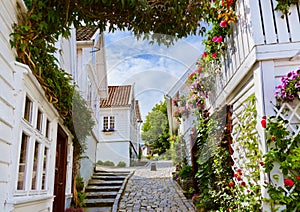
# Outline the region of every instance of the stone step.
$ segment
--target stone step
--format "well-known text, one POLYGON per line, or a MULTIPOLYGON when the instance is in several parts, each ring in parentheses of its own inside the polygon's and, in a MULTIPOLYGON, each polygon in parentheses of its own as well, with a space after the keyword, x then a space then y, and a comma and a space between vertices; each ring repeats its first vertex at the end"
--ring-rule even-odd
POLYGON ((120 181, 121 180, 116 181, 112 181, 98 180, 90 180, 88 184, 89 185, 96 185, 100 186, 101 185, 105 186, 109 185, 111 186, 118 185, 122 185, 123 181, 124 180, 120 181))
POLYGON ((113 198, 109 198, 105 199, 85 199, 84 202, 86 207, 100 207, 113 206, 115 199, 113 198))
POLYGON ((131 172, 114 172, 100 171, 96 171, 93 176, 126 176, 131 172))
POLYGON ((102 175, 104 176, 94 175, 96 176, 92 176, 92 179, 103 180, 112 181, 123 180, 127 177, 125 176, 106 176, 102 175))
POLYGON ((95 186, 91 185, 92 186, 88 185, 85 190, 85 192, 89 192, 102 191, 119 191, 121 187, 121 185, 119 186, 115 185, 117 186, 103 186, 93 185, 95 186))
POLYGON ((87 212, 110 212, 112 211, 112 207, 87 207, 89 208, 84 208, 84 211, 87 212))
POLYGON ((85 194, 87 199, 88 198, 94 198, 92 199, 101 198, 115 198, 117 194, 117 191, 104 191, 98 192, 94 191, 96 192, 86 192, 85 194))

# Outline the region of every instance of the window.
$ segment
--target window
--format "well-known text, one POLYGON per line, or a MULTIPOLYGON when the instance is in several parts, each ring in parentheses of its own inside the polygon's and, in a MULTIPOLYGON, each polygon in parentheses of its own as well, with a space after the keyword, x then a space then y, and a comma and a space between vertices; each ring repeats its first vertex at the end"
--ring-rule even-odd
POLYGON ((103 131, 114 131, 115 129, 115 117, 113 116, 106 116, 104 117, 103 118, 103 131))
POLYGON ((17 189, 20 190, 25 190, 25 180, 26 166, 26 162, 28 151, 29 136, 24 133, 22 133, 21 147, 20 152, 19 164, 18 179, 17 189))
POLYGON ((47 147, 45 147, 43 159, 43 163, 42 178, 42 190, 45 190, 46 188, 46 181, 47 177, 46 179, 47 167, 47 159, 49 156, 48 157, 49 152, 49 148, 47 147))
POLYGON ((40 144, 36 140, 34 150, 33 164, 32 177, 32 181, 31 188, 32 190, 36 190, 37 188, 37 182, 38 168, 39 154, 39 150, 40 144))
POLYGON ((39 110, 38 109, 37 120, 37 124, 36 128, 40 131, 42 131, 43 117, 43 115, 41 111, 39 110))
POLYGON ((114 129, 115 127, 115 118, 116 117, 112 116, 110 118, 110 129, 114 129))
POLYGON ((50 128, 50 122, 48 118, 46 121, 46 130, 45 134, 46 138, 49 138, 50 128))
POLYGON ((52 132, 51 130, 52 124, 46 109, 45 111, 41 110, 41 105, 33 100, 36 98, 29 98, 27 94, 24 100, 24 114, 20 124, 21 129, 19 153, 18 166, 15 174, 17 179, 16 186, 16 192, 15 192, 17 196, 27 196, 41 194, 46 194, 49 187, 48 183, 50 175, 47 174, 48 170, 49 159, 51 156, 51 138, 52 132), (30 125, 27 125, 29 121, 30 125))
POLYGON ((29 98, 29 97, 26 96, 25 103, 24 119, 25 119, 29 122, 31 122, 32 114, 32 102, 29 98))

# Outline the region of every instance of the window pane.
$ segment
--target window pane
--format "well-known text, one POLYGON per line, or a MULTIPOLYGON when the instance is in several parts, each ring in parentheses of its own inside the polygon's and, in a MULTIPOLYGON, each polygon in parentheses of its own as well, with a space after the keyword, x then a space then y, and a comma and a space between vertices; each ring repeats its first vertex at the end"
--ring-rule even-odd
POLYGON ((50 122, 47 118, 46 125, 46 132, 45 136, 48 138, 49 138, 50 126, 50 122))
POLYGON ((31 122, 32 108, 32 102, 26 95, 25 106, 24 117, 27 121, 31 122))
POLYGON ((110 129, 114 129, 115 127, 115 119, 114 118, 116 117, 112 116, 110 118, 110 129))
POLYGON ((104 129, 108 129, 108 117, 104 117, 103 120, 103 127, 104 129))
POLYGON ((37 173, 38 167, 38 160, 39 146, 40 146, 39 142, 36 141, 35 143, 34 152, 33 164, 32 177, 32 190, 36 190, 37 188, 37 175, 38 171, 37 173))
POLYGON ((38 109, 37 122, 37 129, 40 131, 42 131, 42 128, 43 116, 42 112, 39 110, 38 109))
POLYGON ((47 160, 49 149, 50 148, 45 147, 45 149, 43 159, 43 163, 42 178, 42 190, 46 190, 46 178, 47 164, 47 160))
POLYGON ((25 179, 26 167, 27 149, 29 138, 30 137, 23 133, 22 136, 21 147, 20 152, 19 167, 18 176, 18 180, 17 189, 20 190, 24 190, 25 188, 25 179))

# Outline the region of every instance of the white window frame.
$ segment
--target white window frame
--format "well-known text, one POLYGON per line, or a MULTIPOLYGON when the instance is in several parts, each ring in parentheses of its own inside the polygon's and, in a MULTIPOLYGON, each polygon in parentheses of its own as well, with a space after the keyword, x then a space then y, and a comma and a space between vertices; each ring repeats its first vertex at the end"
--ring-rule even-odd
POLYGON ((115 131, 116 124, 116 120, 115 116, 103 116, 103 131, 115 131), (105 119, 107 119, 107 125, 105 120, 105 119), (107 126, 107 127, 104 126, 108 125, 107 126))
POLYGON ((42 109, 41 105, 37 102, 32 100, 26 92, 25 97, 25 102, 27 98, 32 101, 31 110, 31 119, 29 122, 25 117, 25 108, 26 102, 23 106, 23 115, 20 124, 20 129, 19 146, 17 159, 18 163, 16 173, 17 178, 16 179, 14 196, 27 196, 43 194, 47 194, 49 190, 49 176, 47 170, 49 166, 51 145, 52 122, 42 109), (27 135, 29 138, 27 142, 27 146, 26 165, 24 173, 24 189, 18 189, 19 173, 19 167, 21 146, 22 136, 23 134, 27 135), (35 188, 32 189, 33 176, 34 172, 34 167, 35 145, 38 144, 39 146, 37 151, 36 172, 35 188), (45 168, 45 181, 44 190, 42 187, 43 179, 44 163, 44 159, 46 147, 48 151, 46 155, 45 168), (38 111, 40 111, 42 119, 40 121, 40 129, 38 129, 38 111), (47 121, 48 119, 48 138, 46 133, 47 121))

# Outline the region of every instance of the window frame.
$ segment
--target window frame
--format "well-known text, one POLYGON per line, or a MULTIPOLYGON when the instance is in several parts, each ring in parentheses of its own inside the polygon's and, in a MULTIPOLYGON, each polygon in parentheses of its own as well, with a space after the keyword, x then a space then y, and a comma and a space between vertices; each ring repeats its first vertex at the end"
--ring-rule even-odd
POLYGON ((101 131, 106 132, 111 132, 115 131, 115 125, 116 121, 115 116, 103 116, 103 130, 101 131))

